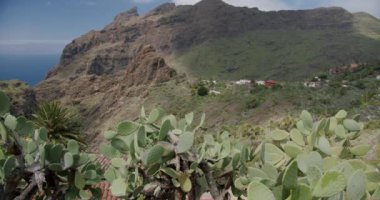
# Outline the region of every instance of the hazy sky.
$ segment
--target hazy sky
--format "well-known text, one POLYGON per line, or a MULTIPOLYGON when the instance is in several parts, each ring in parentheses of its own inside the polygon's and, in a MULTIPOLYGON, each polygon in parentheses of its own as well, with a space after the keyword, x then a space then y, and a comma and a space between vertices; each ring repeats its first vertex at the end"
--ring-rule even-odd
MULTIPOLYGON (((136 6, 138 7, 140 13, 144 13, 162 3, 173 1, 178 4, 194 4, 200 0, 0 0, 0 54, 59 54, 66 43, 79 36, 93 29, 100 29, 112 21, 115 15, 136 6)), ((238 6, 258 7, 262 10, 303 9, 325 6, 341 6, 352 12, 364 11, 380 18, 380 0, 224 0, 228 3, 238 6)))

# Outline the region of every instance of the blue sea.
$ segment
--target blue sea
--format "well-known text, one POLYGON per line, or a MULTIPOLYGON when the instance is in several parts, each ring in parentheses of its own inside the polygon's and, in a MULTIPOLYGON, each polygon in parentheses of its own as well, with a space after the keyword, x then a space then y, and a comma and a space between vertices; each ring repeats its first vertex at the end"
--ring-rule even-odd
POLYGON ((0 55, 0 80, 9 80, 14 79, 21 80, 28 83, 31 86, 35 85, 39 82, 44 79, 48 71, 54 67, 54 65, 58 64, 59 62, 60 55, 0 55))

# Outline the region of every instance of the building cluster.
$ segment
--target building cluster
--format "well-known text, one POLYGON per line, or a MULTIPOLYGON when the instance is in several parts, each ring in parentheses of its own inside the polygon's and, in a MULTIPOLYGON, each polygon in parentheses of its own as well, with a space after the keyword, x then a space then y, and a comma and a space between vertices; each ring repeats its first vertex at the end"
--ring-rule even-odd
POLYGON ((240 80, 232 82, 236 85, 249 85, 255 83, 253 84, 264 86, 268 88, 270 88, 275 87, 273 86, 280 84, 277 81, 273 80, 259 80, 255 81, 244 79, 242 79, 240 80))
POLYGON ((313 88, 317 88, 322 86, 322 82, 321 78, 317 77, 315 77, 310 81, 308 81, 304 82, 304 86, 306 87, 313 88))

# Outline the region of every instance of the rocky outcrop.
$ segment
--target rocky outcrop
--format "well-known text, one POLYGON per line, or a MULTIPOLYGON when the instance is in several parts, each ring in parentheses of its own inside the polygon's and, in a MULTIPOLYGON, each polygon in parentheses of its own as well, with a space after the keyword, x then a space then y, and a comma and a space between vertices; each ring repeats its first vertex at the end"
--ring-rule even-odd
POLYGON ((146 45, 148 46, 143 47, 132 63, 127 67, 126 82, 127 86, 146 85, 154 83, 160 83, 168 81, 176 75, 176 71, 169 67, 167 65, 163 57, 157 53, 155 49, 150 45, 146 45))
POLYGON ((136 17, 140 16, 139 15, 138 12, 137 7, 135 7, 125 12, 123 12, 117 15, 114 20, 114 24, 115 22, 116 24, 128 22, 131 18, 136 17))
POLYGON ((102 75, 104 72, 104 67, 103 67, 105 63, 103 63, 103 59, 99 56, 98 56, 90 62, 87 68, 87 74, 92 75, 90 74, 98 75, 102 75))

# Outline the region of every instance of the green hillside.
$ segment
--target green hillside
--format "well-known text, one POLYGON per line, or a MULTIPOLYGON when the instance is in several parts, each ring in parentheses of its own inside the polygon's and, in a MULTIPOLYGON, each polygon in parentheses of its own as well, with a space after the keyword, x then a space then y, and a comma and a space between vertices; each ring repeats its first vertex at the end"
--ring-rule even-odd
POLYGON ((361 34, 367 37, 379 40, 380 38, 380 20, 366 13, 361 12, 359 13, 355 13, 354 16, 355 21, 354 26, 357 31, 361 34))
POLYGON ((374 29, 380 26, 373 26, 372 22, 364 17, 359 16, 357 26, 362 26, 367 28, 359 28, 361 34, 357 34, 355 31, 348 33, 342 30, 333 29, 320 31, 316 30, 270 30, 254 31, 246 33, 239 37, 216 39, 211 39, 184 52, 177 55, 179 70, 184 71, 195 77, 224 79, 231 80, 243 78, 254 79, 270 79, 288 80, 301 79, 336 66, 354 63, 369 62, 379 60, 380 58, 377 52, 380 52, 380 40, 374 39, 380 37, 380 30, 374 29), (372 23, 366 25, 364 22, 372 23))

